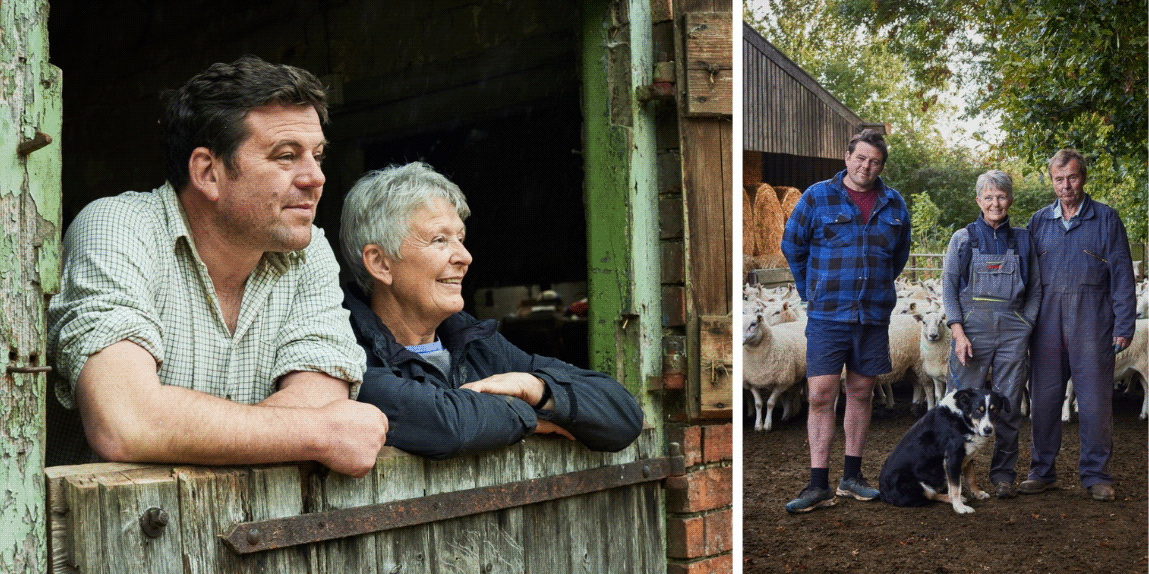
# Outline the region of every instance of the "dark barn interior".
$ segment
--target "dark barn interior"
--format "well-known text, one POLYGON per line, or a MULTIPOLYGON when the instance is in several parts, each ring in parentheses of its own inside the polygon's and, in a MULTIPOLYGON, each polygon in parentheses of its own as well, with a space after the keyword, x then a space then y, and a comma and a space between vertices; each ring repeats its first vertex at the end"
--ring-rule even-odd
POLYGON ((578 3, 508 0, 450 0, 383 2, 314 0, 231 2, 203 0, 176 3, 153 0, 94 2, 60 0, 51 2, 49 24, 51 62, 64 71, 63 194, 65 225, 91 200, 129 190, 145 191, 158 187, 164 180, 159 124, 162 90, 174 88, 215 61, 231 61, 246 53, 304 68, 318 75, 331 90, 331 121, 324 129, 330 144, 324 167, 327 182, 316 220, 337 252, 342 197, 362 172, 393 164, 422 159, 460 185, 471 207, 467 245, 475 259, 464 283, 467 310, 475 314, 475 294, 490 304, 498 288, 520 286, 507 292, 535 294, 556 284, 585 285, 587 266, 579 89, 580 19, 578 3))

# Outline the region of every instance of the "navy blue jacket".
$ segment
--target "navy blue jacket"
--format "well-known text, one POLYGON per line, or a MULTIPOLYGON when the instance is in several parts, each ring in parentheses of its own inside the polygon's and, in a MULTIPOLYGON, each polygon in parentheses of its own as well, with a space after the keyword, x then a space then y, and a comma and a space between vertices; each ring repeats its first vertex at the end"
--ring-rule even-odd
POLYGON ((1117 212, 1112 207, 1095 201, 1087 193, 1068 231, 1059 219, 1055 218, 1054 209, 1058 200, 1036 212, 1028 223, 1041 271, 1044 296, 1043 305, 1058 300, 1064 295, 1104 299, 1101 311, 1113 313, 1113 336, 1132 339, 1136 320, 1136 297, 1130 250, 1125 228, 1117 212))
POLYGON ((831 179, 814 184, 804 192, 786 224, 781 245, 802 300, 808 302, 808 317, 821 320, 872 325, 887 325, 896 300, 894 280, 904 269, 910 254, 910 215, 902 197, 879 178, 875 184, 878 194, 869 219, 865 220, 843 186, 844 169, 831 179))
POLYGON ((548 420, 571 433, 578 441, 594 451, 620 451, 635 440, 643 427, 643 414, 636 400, 617 382, 602 373, 578 368, 556 359, 526 354, 496 332, 496 321, 480 321, 462 311, 447 318, 435 332, 450 354, 450 373, 443 373, 430 362, 401 345, 368 305, 368 298, 358 286, 346 285, 343 306, 350 311, 352 327, 367 356, 367 367, 357 400, 375 405, 388 416, 390 425, 385 444, 436 460, 514 444, 535 430, 538 419, 548 420), (506 372, 528 372, 546 381, 554 400, 553 411, 537 410, 518 398, 459 389, 461 385, 506 372))

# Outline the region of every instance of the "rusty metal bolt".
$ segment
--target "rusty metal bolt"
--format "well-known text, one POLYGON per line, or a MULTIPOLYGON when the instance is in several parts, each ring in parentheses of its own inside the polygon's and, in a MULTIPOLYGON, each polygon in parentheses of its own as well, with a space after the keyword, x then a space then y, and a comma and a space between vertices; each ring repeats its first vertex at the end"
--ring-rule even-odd
POLYGON ((642 468, 642 476, 645 478, 649 478, 651 475, 651 469, 649 465, 644 465, 642 468))
POLYGON ((252 528, 247 531, 246 537, 246 541, 249 545, 254 546, 258 545, 261 540, 261 534, 258 529, 252 528))
POLYGON ((156 538, 160 536, 169 522, 169 516, 163 509, 156 507, 150 507, 140 516, 140 520, 141 527, 145 535, 150 538, 156 538))

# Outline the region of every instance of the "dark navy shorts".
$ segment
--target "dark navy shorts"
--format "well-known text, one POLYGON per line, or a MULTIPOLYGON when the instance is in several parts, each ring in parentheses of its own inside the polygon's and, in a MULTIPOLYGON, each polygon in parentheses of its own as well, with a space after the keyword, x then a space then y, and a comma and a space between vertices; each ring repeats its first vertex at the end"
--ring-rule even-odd
POLYGON ((805 329, 807 340, 807 377, 835 374, 841 374, 843 365, 850 371, 869 377, 892 372, 892 366, 889 351, 888 325, 867 325, 819 320, 810 318, 805 329))

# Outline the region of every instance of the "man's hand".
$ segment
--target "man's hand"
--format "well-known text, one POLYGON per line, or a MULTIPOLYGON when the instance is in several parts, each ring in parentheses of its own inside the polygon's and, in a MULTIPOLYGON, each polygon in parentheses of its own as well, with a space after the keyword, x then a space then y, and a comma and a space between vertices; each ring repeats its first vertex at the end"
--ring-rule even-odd
POLYGON ((1114 337, 1113 340, 1114 346, 1114 350, 1115 354, 1119 353, 1127 348, 1130 344, 1130 340, 1124 337, 1114 337))
MULTIPOLYGON (((510 396, 518 398, 533 406, 541 400, 545 391, 545 383, 539 378, 529 373, 517 372, 496 374, 481 380, 462 385, 461 388, 483 393, 510 396)), ((553 409, 553 398, 540 408, 546 410, 553 409)))
POLYGON ((329 403, 318 410, 328 423, 329 429, 326 435, 330 441, 315 459, 332 470, 358 478, 367 474, 375 464, 380 449, 384 446, 389 424, 386 415, 375 406, 347 399, 341 399, 329 403))

